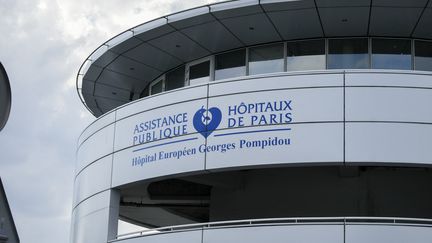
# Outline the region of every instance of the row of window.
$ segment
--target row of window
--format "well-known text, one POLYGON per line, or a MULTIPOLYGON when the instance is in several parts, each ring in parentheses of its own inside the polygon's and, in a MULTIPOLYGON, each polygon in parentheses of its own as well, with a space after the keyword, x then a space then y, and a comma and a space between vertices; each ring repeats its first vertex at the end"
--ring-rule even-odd
POLYGON ((213 80, 218 80, 249 75, 290 71, 336 69, 388 69, 432 71, 432 42, 416 40, 381 38, 342 38, 340 39, 327 39, 296 41, 270 44, 236 50, 204 58, 185 65, 163 75, 154 81, 142 92, 141 97, 186 86, 207 82, 213 80))

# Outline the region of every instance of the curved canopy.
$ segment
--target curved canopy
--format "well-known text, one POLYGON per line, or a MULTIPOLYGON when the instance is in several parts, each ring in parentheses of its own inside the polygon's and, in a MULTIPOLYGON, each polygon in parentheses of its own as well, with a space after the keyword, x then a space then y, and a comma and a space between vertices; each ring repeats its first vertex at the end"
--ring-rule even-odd
POLYGON ((11 91, 8 77, 6 71, 1 63, 0 64, 0 129, 1 131, 4 127, 8 119, 10 111, 11 105, 11 91))
POLYGON ((424 0, 353 0, 349 1, 333 0, 240 0, 212 4, 184 11, 159 18, 130 29, 109 40, 92 53, 80 68, 77 79, 77 86, 80 97, 86 106, 97 117, 112 109, 138 98, 143 89, 154 79, 171 69, 190 61, 216 53, 242 47, 277 41, 314 38, 362 36, 398 37, 432 39, 432 1, 424 0))

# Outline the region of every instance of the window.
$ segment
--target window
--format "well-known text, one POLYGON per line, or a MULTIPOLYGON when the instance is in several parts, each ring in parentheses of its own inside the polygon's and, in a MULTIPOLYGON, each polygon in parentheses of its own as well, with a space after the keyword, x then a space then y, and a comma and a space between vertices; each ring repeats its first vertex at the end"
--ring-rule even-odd
POLYGON ((328 69, 362 69, 369 68, 368 42, 368 38, 356 38, 354 39, 330 39, 329 42, 328 65, 328 69))
POLYGON ((243 50, 239 50, 221 54, 216 56, 215 61, 215 80, 219 80, 222 79, 242 76, 246 75, 246 53, 245 49, 241 49, 243 50))
POLYGON ((189 85, 193 85, 208 82, 210 79, 210 59, 208 58, 207 60, 196 63, 197 62, 188 65, 188 69, 189 73, 188 72, 189 85))
POLYGON ((411 40, 393 39, 372 39, 372 68, 377 69, 402 69, 409 70, 412 68, 411 53, 411 40))
POLYGON ((325 69, 325 40, 314 40, 310 41, 288 42, 287 45, 287 71, 310 70, 321 70, 325 69))
POLYGON ((149 85, 147 85, 142 92, 141 91, 140 98, 141 98, 149 96, 149 85))
POLYGON ((284 71, 284 46, 281 42, 277 44, 268 45, 251 48, 249 50, 249 73, 250 75, 267 73, 280 72, 284 71))
POLYGON ((415 69, 418 70, 428 71, 432 71, 432 42, 422 41, 415 41, 415 69))
POLYGON ((156 80, 150 84, 150 95, 152 95, 160 93, 163 91, 164 91, 164 81, 163 77, 156 80))
POLYGON ((171 90, 183 87, 185 86, 185 67, 183 66, 181 67, 176 69, 166 74, 165 83, 165 90, 171 90))

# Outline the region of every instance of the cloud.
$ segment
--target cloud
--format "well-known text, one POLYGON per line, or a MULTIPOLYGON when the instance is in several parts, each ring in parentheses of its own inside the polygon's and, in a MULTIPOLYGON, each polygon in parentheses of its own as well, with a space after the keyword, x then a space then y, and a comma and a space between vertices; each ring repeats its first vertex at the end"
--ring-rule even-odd
POLYGON ((0 59, 6 68, 11 81, 13 102, 11 114, 8 123, 0 135, 0 171, 22 243, 37 241, 47 243, 69 242, 69 235, 76 145, 77 139, 82 130, 94 119, 80 102, 75 89, 75 77, 79 67, 88 55, 102 43, 117 34, 138 24, 166 14, 209 3, 211 1, 197 0, 181 1, 151 0, 147 1, 131 0, 126 3, 122 0, 97 0, 93 1, 75 0, 66 1, 0 0, 0 59))

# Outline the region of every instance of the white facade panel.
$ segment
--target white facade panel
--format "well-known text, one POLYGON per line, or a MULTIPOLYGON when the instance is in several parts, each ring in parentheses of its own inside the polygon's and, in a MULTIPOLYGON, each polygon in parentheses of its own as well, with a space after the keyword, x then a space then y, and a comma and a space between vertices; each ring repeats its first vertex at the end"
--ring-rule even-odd
POLYGON ((410 226, 396 226, 374 225, 347 225, 345 235, 346 233, 346 243, 362 243, 366 242, 371 243, 405 243, 409 242, 422 243, 427 243, 431 242, 432 236, 432 227, 410 226))
POLYGON ((109 208, 105 208, 98 211, 92 213, 74 221, 72 243, 104 243, 108 242, 107 227, 109 216, 109 208))
POLYGON ((97 194, 83 201, 78 205, 74 207, 73 211, 74 215, 74 219, 77 220, 87 215, 100 210, 104 208, 109 207, 110 199, 110 191, 104 191, 102 192, 97 194))
POLYGON ((87 167, 75 178, 73 207, 75 206, 80 202, 85 199, 95 194, 105 190, 110 189, 111 185, 111 175, 112 159, 112 155, 103 158, 93 163, 87 167))
POLYGON ((346 87, 346 121, 390 121, 411 122, 432 123, 432 109, 429 108, 432 103, 432 89, 402 88, 380 87, 346 87))
POLYGON ((227 243, 239 243, 237 242, 257 243, 267 242, 278 243, 344 243, 343 230, 344 232, 343 225, 287 225, 283 226, 272 226, 250 227, 231 228, 209 229, 204 230, 203 239, 203 243, 218 243, 222 242, 227 243))
POLYGON ((136 181, 187 172, 203 170, 204 164, 205 154, 200 152, 197 148, 206 143, 204 139, 201 135, 195 133, 170 139, 166 139, 149 143, 119 151, 114 154, 113 171, 112 186, 114 187, 136 181))
POLYGON ((188 231, 171 233, 167 233, 155 235, 151 235, 143 237, 133 238, 125 240, 120 241, 120 242, 129 243, 167 243, 171 242, 180 243, 202 243, 202 230, 194 230, 192 231, 188 231))
POLYGON ((299 72, 298 75, 280 74, 272 74, 263 76, 245 77, 237 79, 234 79, 227 81, 214 82, 210 83, 209 92, 210 97, 222 95, 234 94, 241 92, 249 92, 271 90, 299 88, 316 87, 343 86, 343 74, 341 73, 318 72, 304 73, 299 72))
POLYGON ((360 123, 346 123, 346 162, 361 162, 377 163, 381 162, 386 163, 407 163, 432 164, 432 152, 431 148, 432 140, 432 125, 397 123, 373 123, 364 122, 360 123))
MULTIPOLYGON (((118 121, 116 122, 115 142, 114 151, 117 151, 126 148, 152 142, 158 141, 162 142, 172 137, 182 136, 190 134, 196 133, 193 124, 193 120, 194 112, 202 107, 206 107, 206 99, 199 99, 201 100, 188 101, 162 107, 137 114, 118 121)), ((146 103, 144 100, 142 103, 146 103)))
POLYGON ((345 76, 345 82, 346 86, 390 86, 411 87, 415 87, 432 88, 432 75, 428 74, 424 74, 420 72, 389 70, 390 71, 379 72, 375 71, 363 72, 347 72, 345 76))
MULTIPOLYGON (((209 98, 209 108, 216 107, 220 109, 222 113, 222 117, 221 122, 217 129, 221 129, 243 127, 253 126, 276 125, 294 122, 293 123, 329 121, 343 121, 343 88, 325 87, 327 88, 277 90, 220 96, 209 98)), ((227 90, 228 94, 231 91, 227 90)))
POLYGON ((113 152, 114 130, 114 124, 112 124, 100 130, 87 139, 78 149, 76 173, 79 173, 84 167, 97 160, 103 157, 112 153, 113 152))
POLYGON ((298 163, 343 163, 343 123, 311 123, 309 124, 292 124, 273 126, 233 129, 217 131, 214 136, 209 137, 207 145, 212 151, 207 153, 206 169, 227 168, 241 166, 251 166, 258 165, 265 166, 270 165, 298 163), (224 152, 222 149, 214 150, 219 146, 229 146, 231 149, 224 152), (223 134, 227 136, 219 136, 223 134))
POLYGON ((167 106, 167 105, 179 103, 191 100, 205 98, 207 95, 207 84, 199 85, 198 86, 182 88, 178 90, 168 91, 161 94, 155 95, 148 97, 142 99, 136 102, 133 102, 127 105, 122 107, 117 110, 117 115, 116 119, 120 120, 128 116, 130 116, 140 112, 146 111, 161 107, 167 106))
POLYGON ((85 129, 79 138, 78 142, 78 146, 79 146, 87 139, 99 130, 115 122, 115 113, 114 111, 105 114, 96 120, 85 129))

